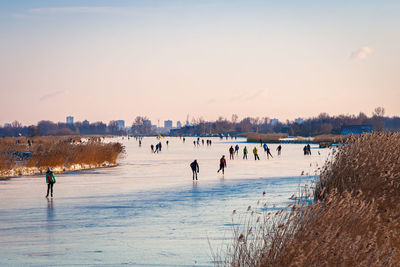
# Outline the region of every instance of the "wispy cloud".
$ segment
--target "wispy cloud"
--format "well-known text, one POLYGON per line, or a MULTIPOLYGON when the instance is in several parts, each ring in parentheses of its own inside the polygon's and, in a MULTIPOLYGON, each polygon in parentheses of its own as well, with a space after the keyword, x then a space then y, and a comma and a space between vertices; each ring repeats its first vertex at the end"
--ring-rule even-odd
POLYGON ((246 102, 254 100, 263 96, 266 90, 265 89, 262 89, 258 90, 252 90, 243 92, 239 94, 233 95, 230 99, 231 102, 246 102))
POLYGON ((64 90, 61 90, 53 92, 43 95, 44 96, 40 97, 40 101, 44 101, 58 96, 63 95, 68 93, 68 91, 64 90))
POLYGON ((364 46, 351 53, 350 58, 350 59, 355 60, 362 60, 364 59, 372 53, 373 53, 373 49, 372 48, 368 46, 364 46))
POLYGON ((26 10, 26 13, 33 14, 39 14, 43 15, 48 14, 77 14, 81 13, 86 14, 94 14, 115 13, 119 13, 125 10, 126 9, 113 7, 99 6, 73 6, 71 7, 52 7, 34 8, 26 10))
POLYGON ((263 97, 265 90, 263 89, 261 89, 257 91, 250 92, 250 94, 248 94, 245 98, 246 101, 250 101, 258 98, 263 97))
POLYGON ((167 12, 173 10, 184 10, 188 8, 207 9, 221 7, 226 7, 227 3, 223 2, 224 3, 218 3, 200 4, 196 3, 195 5, 190 4, 186 5, 173 5, 169 4, 161 5, 157 7, 151 6, 146 7, 124 6, 74 6, 52 7, 43 7, 27 9, 20 13, 14 13, 11 15, 15 18, 29 18, 40 15, 40 16, 65 15, 77 15, 81 14, 94 15, 114 15, 137 16, 151 16, 159 14, 163 12, 167 12))
POLYGON ((71 15, 112 15, 135 16, 151 16, 155 14, 157 10, 153 8, 134 7, 130 6, 124 7, 98 6, 67 6, 63 7, 44 7, 27 9, 20 13, 14 13, 10 15, 17 19, 22 19, 31 18, 39 16, 48 16, 71 15))

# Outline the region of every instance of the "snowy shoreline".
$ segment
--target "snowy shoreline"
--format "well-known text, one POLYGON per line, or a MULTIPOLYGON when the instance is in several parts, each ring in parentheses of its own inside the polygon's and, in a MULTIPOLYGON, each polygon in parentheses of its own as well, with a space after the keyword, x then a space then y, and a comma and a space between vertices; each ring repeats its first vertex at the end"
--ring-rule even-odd
MULTIPOLYGON (((30 176, 41 175, 46 173, 47 168, 30 167, 26 167, 20 166, 22 167, 17 167, 9 170, 1 171, 0 174, 0 180, 20 177, 21 176, 30 176)), ((79 164, 75 164, 68 167, 63 166, 63 167, 57 166, 59 167, 49 167, 55 173, 69 173, 79 171, 96 169, 103 168, 109 168, 118 166, 118 164, 113 164, 105 162, 100 165, 79 164)))

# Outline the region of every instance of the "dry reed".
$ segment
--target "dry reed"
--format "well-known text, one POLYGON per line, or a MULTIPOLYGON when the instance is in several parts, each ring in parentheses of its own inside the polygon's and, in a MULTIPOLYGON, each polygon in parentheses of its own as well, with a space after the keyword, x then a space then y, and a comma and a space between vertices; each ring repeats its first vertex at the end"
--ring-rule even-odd
POLYGON ((249 133, 247 137, 247 141, 250 142, 260 142, 260 139, 263 143, 270 142, 279 142, 280 139, 288 136, 288 134, 282 133, 273 133, 267 134, 253 133, 249 133))
POLYGON ((98 167, 104 164, 111 165, 115 165, 119 155, 124 152, 123 146, 119 143, 102 143, 98 137, 90 137, 88 142, 81 142, 80 137, 42 137, 33 139, 33 144, 28 145, 28 139, 22 138, 6 138, 0 139, 0 173, 18 167, 36 168, 40 169, 51 168, 68 168, 74 165, 98 167), (28 157, 20 159, 15 152, 23 152, 31 154, 28 157))
POLYGON ((346 141, 350 136, 351 135, 338 135, 329 134, 325 135, 318 135, 313 138, 313 142, 318 143, 324 142, 331 143, 342 143, 346 141))
POLYGON ((217 265, 230 266, 399 266, 400 226, 400 133, 375 133, 350 137, 345 144, 338 148, 332 160, 327 161, 320 175, 320 179, 314 192, 315 202, 309 205, 300 201, 272 216, 263 214, 263 221, 250 219, 249 223, 245 224, 240 231, 234 230, 234 238, 225 255, 217 254, 216 259, 217 265))

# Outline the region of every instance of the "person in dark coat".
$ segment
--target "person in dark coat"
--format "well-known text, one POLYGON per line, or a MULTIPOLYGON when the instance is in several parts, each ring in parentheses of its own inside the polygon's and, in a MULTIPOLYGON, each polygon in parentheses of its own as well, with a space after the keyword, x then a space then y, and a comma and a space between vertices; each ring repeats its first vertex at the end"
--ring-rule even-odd
POLYGON ((197 179, 198 181, 197 174, 199 171, 199 166, 197 160, 194 160, 190 165, 191 169, 193 173, 193 179, 194 181, 196 177, 196 181, 197 179))

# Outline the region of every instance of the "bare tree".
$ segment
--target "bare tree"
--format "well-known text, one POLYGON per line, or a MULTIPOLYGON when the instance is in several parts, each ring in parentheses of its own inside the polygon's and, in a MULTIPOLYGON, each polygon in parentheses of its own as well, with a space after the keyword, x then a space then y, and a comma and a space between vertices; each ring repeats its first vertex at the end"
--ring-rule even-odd
POLYGON ((238 119, 238 115, 236 114, 232 114, 232 120, 231 118, 232 123, 235 123, 233 124, 237 123, 238 119))

